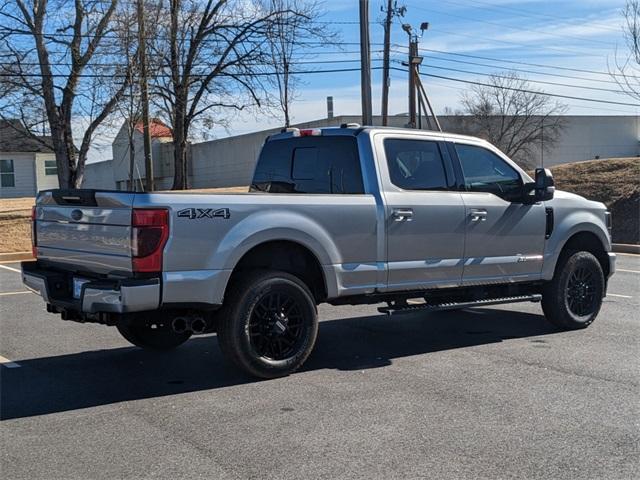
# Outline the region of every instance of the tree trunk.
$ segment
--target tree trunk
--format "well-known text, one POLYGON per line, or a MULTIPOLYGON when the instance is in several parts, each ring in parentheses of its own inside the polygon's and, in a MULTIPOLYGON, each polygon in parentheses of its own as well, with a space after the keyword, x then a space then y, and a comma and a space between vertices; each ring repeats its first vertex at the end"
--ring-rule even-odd
POLYGON ((285 128, 290 127, 289 102, 290 104, 289 97, 289 72, 288 63, 286 60, 284 63, 284 75, 283 82, 284 86, 283 99, 284 97, 283 106, 283 111, 285 119, 285 128))
POLYGON ((132 120, 133 116, 131 114, 128 123, 128 134, 129 156, 129 191, 136 191, 134 180, 135 156, 134 131, 134 125, 132 120))
POLYGON ((54 153, 56 158, 57 171, 59 188, 66 189, 73 188, 71 178, 70 160, 69 159, 67 146, 65 140, 65 135, 56 117, 52 122, 50 119, 52 141, 54 153))
POLYGON ((174 180, 172 188, 174 190, 183 190, 188 188, 186 167, 187 161, 187 147, 186 132, 184 126, 184 114, 180 114, 176 110, 176 120, 173 134, 174 146, 174 180))

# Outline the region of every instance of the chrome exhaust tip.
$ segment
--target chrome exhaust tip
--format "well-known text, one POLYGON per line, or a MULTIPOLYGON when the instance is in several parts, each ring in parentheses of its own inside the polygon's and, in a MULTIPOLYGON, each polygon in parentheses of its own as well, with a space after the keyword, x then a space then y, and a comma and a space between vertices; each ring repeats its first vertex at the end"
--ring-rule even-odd
POLYGON ((189 329, 189 324, 188 320, 184 317, 178 317, 174 318, 171 324, 172 325, 172 329, 174 332, 179 334, 187 332, 189 329))
POLYGON ((197 334, 203 334, 206 329, 206 323, 203 318, 197 317, 193 319, 192 318, 190 326, 192 333, 197 334))

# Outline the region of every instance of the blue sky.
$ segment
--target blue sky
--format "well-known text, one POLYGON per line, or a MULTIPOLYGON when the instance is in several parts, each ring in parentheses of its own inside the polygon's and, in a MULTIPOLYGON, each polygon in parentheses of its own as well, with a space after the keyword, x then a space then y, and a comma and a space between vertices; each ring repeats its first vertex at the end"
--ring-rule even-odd
MULTIPOLYGON (((531 1, 527 0, 398 0, 398 4, 407 6, 406 18, 394 20, 392 38, 392 60, 400 61, 406 58, 407 34, 400 28, 400 23, 408 23, 416 27, 426 20, 431 26, 421 39, 420 47, 445 53, 423 51, 424 61, 420 71, 458 79, 484 81, 487 74, 516 68, 530 72, 520 72, 530 80, 568 84, 567 86, 532 83, 536 88, 552 93, 636 104, 630 97, 620 93, 579 88, 586 87, 608 90, 620 90, 607 73, 615 63, 616 49, 621 59, 626 51, 622 30, 624 0, 531 1), (546 65, 550 68, 507 62, 546 65)), ((326 117, 326 95, 333 95, 335 115, 360 114, 360 72, 339 73, 304 75, 292 110, 294 123, 326 117)), ((306 60, 328 61, 338 59, 342 63, 307 65, 301 67, 317 70, 333 68, 357 68, 359 55, 358 0, 325 0, 321 3, 325 12, 322 20, 332 24, 342 37, 342 51, 335 46, 317 47, 306 60)), ((469 85, 444 79, 424 78, 425 86, 438 113, 446 107, 458 108, 460 95, 469 85)), ((259 130, 280 125, 280 120, 260 114, 245 112, 230 120, 230 130, 215 129, 210 136, 219 137, 259 130)), ((636 115, 640 109, 632 106, 610 105, 563 99, 572 115, 636 115)), ((370 0, 371 46, 373 66, 381 66, 383 32, 381 7, 386 0, 370 0)), ((407 81, 404 72, 392 72, 390 99, 390 114, 407 112, 407 81)), ((373 113, 380 113, 381 72, 373 70, 373 113)), ((103 152, 99 157, 108 158, 108 152, 103 152)))
MULTIPOLYGON (((430 27, 421 40, 420 47, 451 53, 474 55, 496 59, 574 68, 607 73, 618 48, 619 56, 626 50, 621 32, 623 0, 536 1, 484 0, 407 0, 397 2, 407 7, 407 16, 400 21, 417 26, 423 21, 429 21, 430 27)), ((617 90, 608 75, 603 75, 513 64, 428 52, 422 52, 425 56, 423 71, 450 77, 466 79, 482 79, 484 74, 512 67, 541 72, 524 74, 530 79, 569 84, 573 87, 538 84, 537 87, 549 92, 606 99, 632 103, 628 97, 614 93, 581 89, 576 86, 588 86, 617 90), (496 65, 491 67, 460 63, 459 60, 496 65), (478 72, 477 76, 444 68, 478 72), (553 77, 545 74, 564 74, 574 78, 553 77)), ((466 85, 440 79, 425 79, 436 107, 455 106, 461 89, 466 89, 466 85)), ((340 88, 349 85, 358 85, 358 73, 319 77, 309 81, 307 87, 334 89, 338 112, 342 113, 340 106, 340 88)), ((327 20, 346 21, 358 19, 358 0, 327 0, 327 20)), ((574 114, 587 114, 595 112, 624 113, 637 113, 633 107, 602 105, 566 100, 574 114)), ((357 25, 338 26, 345 42, 359 42, 357 25)), ((393 74, 393 93, 396 97, 405 95, 406 83, 404 75, 399 72, 393 74)), ((407 36, 396 20, 393 31, 392 42, 403 46, 407 44, 407 36)), ((371 0, 370 15, 373 22, 382 18, 380 7, 384 0, 371 0)), ((371 40, 373 44, 382 42, 383 29, 375 22, 371 27, 371 40)), ((393 106, 392 111, 406 111, 406 105, 401 100, 393 106)), ((372 45, 373 58, 381 59, 380 45, 372 45)), ((379 96, 380 71, 375 71, 373 75, 378 88, 374 98, 379 96)), ((404 53, 394 53, 395 59, 403 59, 404 53)), ((393 48, 398 52, 406 52, 406 48, 393 48)))

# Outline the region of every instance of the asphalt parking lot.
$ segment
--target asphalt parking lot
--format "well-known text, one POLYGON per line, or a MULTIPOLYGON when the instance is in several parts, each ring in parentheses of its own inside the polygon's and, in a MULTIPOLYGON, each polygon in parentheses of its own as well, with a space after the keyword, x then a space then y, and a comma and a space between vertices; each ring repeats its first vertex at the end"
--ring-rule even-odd
POLYGON ((224 365, 214 336, 197 337, 172 353, 154 354, 130 346, 113 328, 67 322, 45 312, 41 299, 25 291, 14 263, 0 267, 0 448, 2 479, 225 478, 542 478, 628 479, 640 477, 640 256, 621 255, 599 318, 588 330, 561 333, 546 323, 537 304, 520 304, 454 312, 388 317, 378 314, 375 307, 320 307, 322 322, 315 351, 301 372, 283 379, 255 382, 224 365))

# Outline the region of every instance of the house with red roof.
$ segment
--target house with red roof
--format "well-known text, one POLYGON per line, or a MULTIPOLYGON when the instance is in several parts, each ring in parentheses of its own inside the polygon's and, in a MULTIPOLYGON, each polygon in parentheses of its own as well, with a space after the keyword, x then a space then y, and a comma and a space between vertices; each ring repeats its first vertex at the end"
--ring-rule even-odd
MULTIPOLYGON (((129 121, 125 121, 116 136, 112 144, 112 163, 114 187, 119 190, 136 190, 140 191, 144 189, 146 174, 144 158, 144 131, 142 121, 133 124, 129 121), (133 176, 133 186, 129 179, 133 176)), ((150 132, 152 159, 156 189, 165 189, 171 187, 173 174, 172 164, 165 152, 161 154, 162 147, 171 147, 173 136, 171 128, 159 119, 152 118, 149 127, 150 132)))

